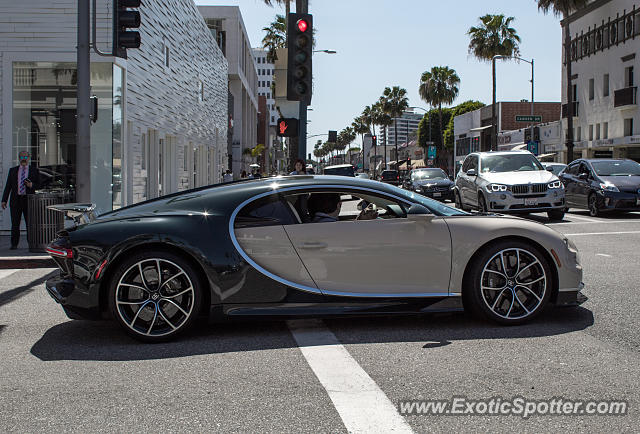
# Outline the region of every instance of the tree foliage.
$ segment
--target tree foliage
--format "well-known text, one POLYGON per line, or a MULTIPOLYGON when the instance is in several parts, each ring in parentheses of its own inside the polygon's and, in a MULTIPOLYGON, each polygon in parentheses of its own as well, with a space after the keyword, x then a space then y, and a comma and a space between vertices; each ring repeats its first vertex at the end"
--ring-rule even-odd
POLYGON ((506 17, 502 14, 493 15, 487 14, 479 18, 480 22, 480 26, 472 26, 466 34, 470 37, 470 41, 468 49, 470 54, 482 61, 486 61, 490 62, 495 55, 512 56, 520 55, 519 44, 521 40, 516 31, 511 25, 515 18, 513 17, 506 17))
POLYGON ((286 32, 287 32, 285 16, 278 14, 273 22, 269 26, 262 29, 265 33, 262 42, 262 47, 267 50, 267 61, 274 64, 277 59, 276 49, 285 47, 286 41, 286 32))

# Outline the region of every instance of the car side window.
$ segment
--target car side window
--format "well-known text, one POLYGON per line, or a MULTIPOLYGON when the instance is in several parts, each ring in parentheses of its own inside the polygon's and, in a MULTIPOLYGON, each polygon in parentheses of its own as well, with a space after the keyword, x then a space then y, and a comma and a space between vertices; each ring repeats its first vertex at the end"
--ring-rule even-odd
POLYGON ((570 175, 575 176, 579 173, 578 172, 579 165, 575 163, 570 165, 565 169, 565 173, 569 174, 570 175))
POLYGON ((478 170, 478 156, 476 155, 471 155, 470 158, 471 158, 469 167, 467 170, 471 169, 478 170))
POLYGON ((234 224, 234 228, 239 228, 280 225, 286 225, 300 223, 299 215, 298 217, 290 206, 279 195, 275 194, 258 199, 245 206, 237 215, 234 224))
POLYGON ((469 170, 471 163, 472 156, 467 156, 463 163, 462 168, 462 172, 466 173, 467 170, 469 170))

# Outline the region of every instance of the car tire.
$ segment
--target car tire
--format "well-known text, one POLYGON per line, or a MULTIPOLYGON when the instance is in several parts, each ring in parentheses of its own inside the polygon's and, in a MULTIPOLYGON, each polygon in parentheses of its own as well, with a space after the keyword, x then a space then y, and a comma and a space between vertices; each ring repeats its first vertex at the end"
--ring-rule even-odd
POLYGON ((597 217, 600 215, 600 211, 598 207, 597 201, 597 197, 595 193, 591 193, 588 198, 588 207, 589 213, 591 217, 597 217))
POLYGON ((109 282, 108 297, 110 311, 117 323, 131 336, 143 342, 162 342, 170 340, 189 329, 193 325, 201 310, 204 286, 198 274, 190 263, 180 256, 168 252, 148 250, 133 255, 122 262, 113 272, 109 282))
POLYGON ((548 218, 551 220, 558 221, 562 221, 566 212, 563 210, 552 210, 547 212, 548 218))
POLYGON ((464 211, 466 211, 466 209, 463 203, 462 204, 461 196, 458 190, 457 189, 454 193, 454 201, 455 207, 464 211))
POLYGON ((482 194, 480 192, 478 195, 478 208, 481 213, 487 213, 488 211, 486 200, 482 194))
POLYGON ((553 288, 553 279, 549 261, 539 249, 531 244, 516 240, 505 240, 490 245, 479 252, 468 270, 463 291, 464 306, 477 316, 505 325, 517 325, 530 321, 541 313, 547 305, 553 288))

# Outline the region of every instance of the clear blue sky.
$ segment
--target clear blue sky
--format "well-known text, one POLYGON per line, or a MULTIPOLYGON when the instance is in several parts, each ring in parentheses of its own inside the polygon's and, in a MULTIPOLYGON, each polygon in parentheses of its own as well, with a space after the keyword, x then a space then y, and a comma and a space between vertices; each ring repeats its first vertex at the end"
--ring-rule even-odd
MULTIPOLYGON (((488 13, 516 17, 513 25, 522 39, 520 49, 522 58, 535 59, 535 101, 560 101, 561 71, 561 30, 558 18, 540 13, 534 0, 454 0, 446 2, 431 0, 310 0, 309 10, 314 16, 314 25, 317 30, 317 49, 335 49, 338 53, 333 55, 320 53, 314 55, 314 92, 308 134, 326 133, 328 129, 339 130, 350 124, 365 106, 377 101, 386 86, 397 85, 407 89, 410 105, 427 107, 418 94, 419 79, 422 72, 434 66, 448 66, 456 70, 461 80, 459 97, 454 104, 470 99, 491 103, 491 68, 489 63, 481 63, 469 55, 467 30, 478 23, 478 17, 488 13)), ((260 46, 263 35, 262 29, 272 21, 276 13, 284 13, 283 7, 266 7, 262 0, 196 0, 197 5, 236 5, 240 7, 252 46, 260 46)), ((498 100, 517 101, 530 98, 530 65, 526 63, 499 62, 497 71, 498 83, 498 100)), ((312 149, 316 139, 309 139, 308 149, 312 149)))

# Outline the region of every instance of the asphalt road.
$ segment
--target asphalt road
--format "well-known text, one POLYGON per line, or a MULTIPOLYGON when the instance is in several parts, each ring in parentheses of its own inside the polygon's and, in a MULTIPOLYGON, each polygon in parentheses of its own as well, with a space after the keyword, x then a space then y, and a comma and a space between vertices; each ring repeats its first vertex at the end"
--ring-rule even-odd
MULTIPOLYGON (((267 322, 204 326, 171 343, 144 346, 124 335, 115 325, 107 322, 70 321, 46 293, 42 283, 52 270, 0 270, 0 432, 71 431, 144 431, 307 432, 387 432, 476 431, 513 432, 585 431, 590 432, 637 431, 639 423, 640 388, 638 274, 640 259, 640 214, 595 218, 580 212, 568 214, 563 222, 550 225, 574 240, 580 250, 584 271, 585 293, 590 299, 579 308, 551 309, 529 325, 503 328, 459 314, 442 314, 414 317, 287 322, 267 322), (628 400, 630 410, 626 416, 552 416, 424 415, 400 416, 394 409, 401 400, 449 400, 460 395, 476 400, 494 397, 544 400, 556 397, 579 400, 628 400)), ((544 215, 530 217, 548 224, 544 215)))

